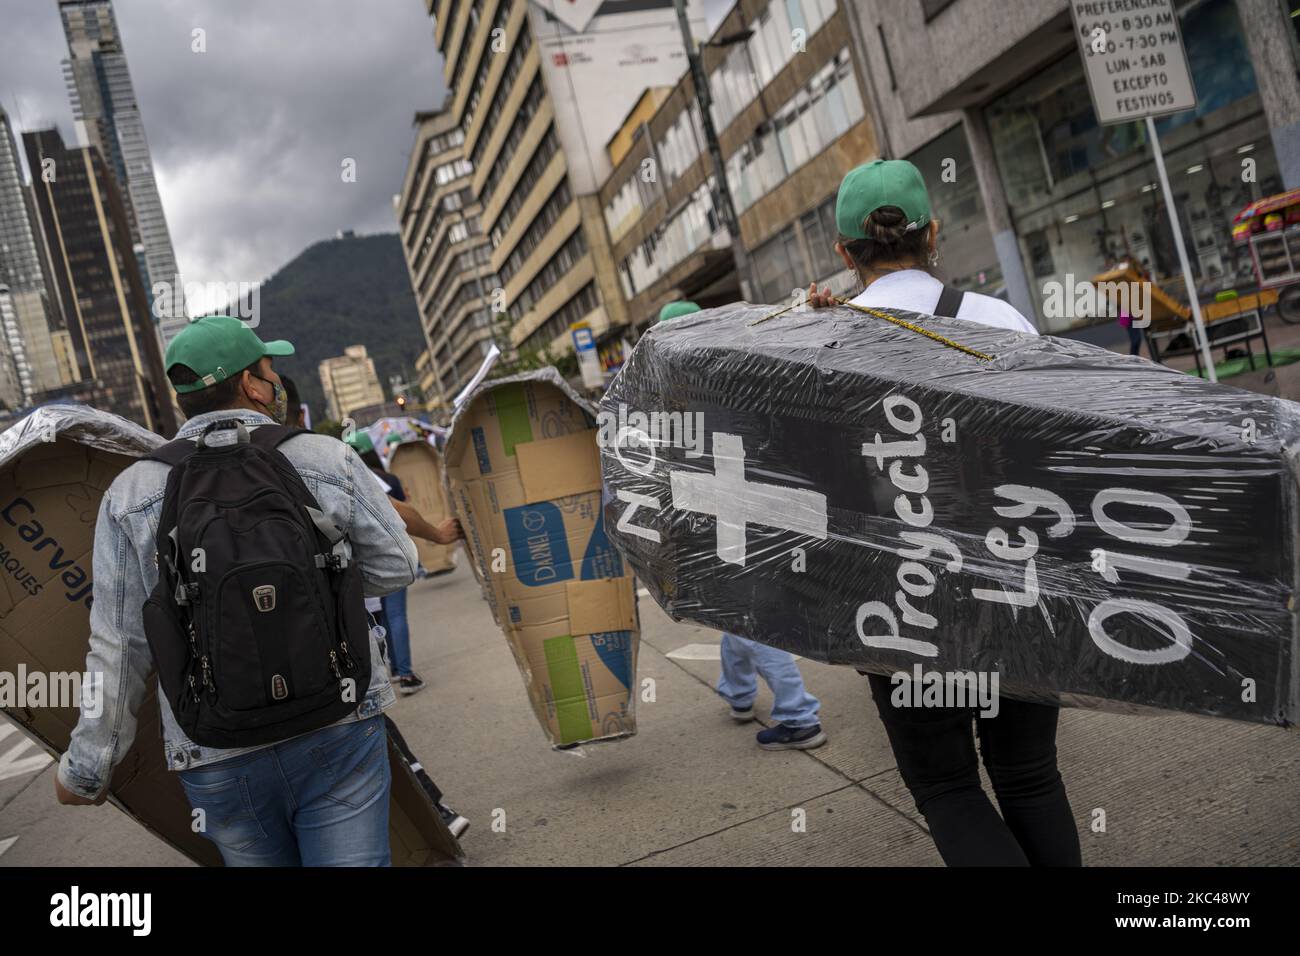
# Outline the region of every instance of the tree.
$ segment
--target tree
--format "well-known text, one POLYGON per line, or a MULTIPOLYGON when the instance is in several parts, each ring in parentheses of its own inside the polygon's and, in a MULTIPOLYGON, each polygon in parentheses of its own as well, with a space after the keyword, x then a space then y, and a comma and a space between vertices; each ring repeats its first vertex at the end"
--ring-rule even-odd
POLYGON ((325 418, 317 422, 312 429, 314 433, 326 435, 335 438, 341 438, 342 432, 342 423, 336 420, 325 418))

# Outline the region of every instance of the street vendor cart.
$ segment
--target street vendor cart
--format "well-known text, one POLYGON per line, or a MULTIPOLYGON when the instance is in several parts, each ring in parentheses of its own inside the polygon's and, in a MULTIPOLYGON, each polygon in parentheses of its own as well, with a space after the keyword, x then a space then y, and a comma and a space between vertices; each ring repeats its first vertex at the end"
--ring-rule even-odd
POLYGON ((1258 200, 1242 209, 1233 219, 1233 241, 1247 247, 1253 264, 1260 291, 1273 290, 1277 295, 1278 316, 1290 324, 1300 323, 1300 188, 1258 200))

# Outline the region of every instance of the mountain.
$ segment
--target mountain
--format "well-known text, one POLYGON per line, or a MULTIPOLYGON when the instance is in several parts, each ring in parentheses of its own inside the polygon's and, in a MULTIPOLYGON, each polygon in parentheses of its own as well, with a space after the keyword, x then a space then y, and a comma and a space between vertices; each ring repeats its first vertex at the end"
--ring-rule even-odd
POLYGON ((320 421, 327 414, 317 365, 326 358, 342 355, 346 346, 362 343, 373 360, 386 397, 390 394, 388 379, 398 373, 408 382, 415 383, 415 359, 426 346, 399 238, 395 233, 343 237, 315 243, 282 268, 260 288, 258 335, 265 340, 284 338, 295 344, 295 355, 274 359, 276 372, 287 372, 298 386, 302 400, 309 405, 313 421, 320 421))

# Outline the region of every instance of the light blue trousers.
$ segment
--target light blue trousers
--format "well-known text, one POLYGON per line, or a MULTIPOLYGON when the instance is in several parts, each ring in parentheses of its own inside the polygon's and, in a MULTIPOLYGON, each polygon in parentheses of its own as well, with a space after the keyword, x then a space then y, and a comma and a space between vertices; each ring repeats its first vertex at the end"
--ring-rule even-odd
POLYGON ((716 690, 731 706, 742 710, 752 706, 757 693, 757 679, 760 674, 772 690, 774 698, 771 716, 774 721, 794 728, 818 724, 819 700, 807 692, 795 660, 790 653, 724 631, 721 642, 721 676, 716 690))

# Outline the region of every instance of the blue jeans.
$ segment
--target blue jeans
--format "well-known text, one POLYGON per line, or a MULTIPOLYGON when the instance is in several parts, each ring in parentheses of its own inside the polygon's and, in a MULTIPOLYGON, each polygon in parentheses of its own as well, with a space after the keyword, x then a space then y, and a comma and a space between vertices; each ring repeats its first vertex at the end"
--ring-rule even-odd
POLYGON ((381 597, 381 601, 385 619, 384 625, 387 630, 387 640, 390 651, 391 674, 395 677, 411 676, 412 672, 410 649, 410 638, 407 614, 407 592, 405 588, 381 597))
POLYGON ((383 715, 329 727, 247 754, 179 773, 182 786, 193 809, 202 812, 202 834, 218 846, 226 866, 389 866, 389 796, 391 780, 383 715))
POLYGON ((721 676, 716 690, 733 708, 746 709, 752 705, 757 693, 757 678, 760 674, 772 690, 774 701, 771 713, 772 720, 791 727, 804 727, 818 724, 819 700, 807 692, 794 658, 790 653, 724 631, 721 642, 721 676))

